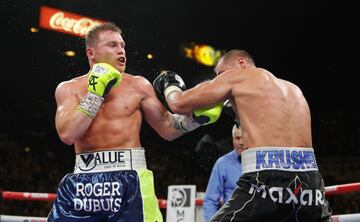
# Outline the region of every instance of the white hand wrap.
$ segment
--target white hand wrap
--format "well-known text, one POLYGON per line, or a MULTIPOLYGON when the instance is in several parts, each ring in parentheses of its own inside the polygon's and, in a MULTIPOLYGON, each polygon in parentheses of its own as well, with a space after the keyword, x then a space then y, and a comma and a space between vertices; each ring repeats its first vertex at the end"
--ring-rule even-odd
POLYGON ((99 110, 101 105, 104 100, 104 98, 95 94, 91 92, 88 92, 85 96, 80 102, 80 103, 77 108, 84 113, 93 119, 94 119, 96 115, 99 110))
POLYGON ((191 117, 183 115, 173 114, 174 118, 175 118, 177 123, 179 127, 178 128, 184 132, 188 132, 194 130, 199 127, 202 126, 191 117))
POLYGON ((164 95, 166 100, 167 100, 169 95, 174 92, 182 92, 182 90, 178 87, 174 85, 167 87, 164 91, 164 95))

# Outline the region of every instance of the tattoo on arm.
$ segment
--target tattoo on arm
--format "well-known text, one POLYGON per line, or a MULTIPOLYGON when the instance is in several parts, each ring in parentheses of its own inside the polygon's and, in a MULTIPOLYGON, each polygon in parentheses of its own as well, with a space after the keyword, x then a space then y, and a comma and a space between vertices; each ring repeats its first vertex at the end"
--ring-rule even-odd
POLYGON ((174 128, 183 132, 188 132, 193 130, 199 127, 201 125, 192 119, 194 118, 187 116, 183 115, 173 114, 173 121, 172 126, 173 124, 174 128))
POLYGON ((171 125, 177 130, 183 132, 188 132, 182 127, 181 122, 181 116, 176 114, 174 114, 172 119, 172 123, 171 125))

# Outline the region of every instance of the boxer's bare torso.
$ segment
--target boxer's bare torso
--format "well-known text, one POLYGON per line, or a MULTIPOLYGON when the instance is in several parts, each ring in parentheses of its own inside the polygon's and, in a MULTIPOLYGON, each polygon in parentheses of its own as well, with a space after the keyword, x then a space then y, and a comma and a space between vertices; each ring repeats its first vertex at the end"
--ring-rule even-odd
POLYGON ((244 140, 246 147, 276 146, 291 147, 312 147, 311 130, 311 121, 309 108, 307 102, 299 88, 293 84, 287 81, 279 79, 264 69, 255 68, 245 71, 249 73, 237 73, 237 71, 231 71, 232 73, 227 74, 227 78, 233 78, 232 96, 230 100, 240 120, 242 127, 245 129, 244 140), (246 75, 245 79, 237 78, 237 75, 246 75))
POLYGON ((175 113, 186 113, 193 109, 196 109, 202 106, 207 106, 219 101, 229 99, 243 129, 244 144, 247 148, 267 146, 300 147, 312 147, 311 126, 311 118, 308 104, 301 91, 297 86, 287 81, 279 79, 265 69, 257 68, 235 69, 219 70, 217 77, 211 81, 202 83, 193 88, 183 92, 170 94, 168 102, 175 113))
POLYGON ((62 83, 57 87, 56 94, 57 106, 56 123, 57 129, 62 140, 68 144, 74 144, 76 153, 80 153, 105 149, 122 148, 135 148, 141 146, 140 137, 140 128, 144 116, 149 124, 162 136, 166 138, 167 136, 175 138, 183 134, 173 127, 171 115, 160 103, 157 99, 151 84, 143 77, 130 75, 125 73, 120 85, 112 89, 105 99, 95 119, 91 121, 87 116, 77 110, 76 107, 87 92, 87 83, 88 79, 87 74, 62 83), (76 132, 69 136, 65 134, 70 131, 76 132), (77 125, 78 118, 86 121, 80 121, 77 125), (84 126, 84 122, 89 122, 89 124, 84 126), (69 131, 70 126, 75 128, 69 131), (77 118, 70 118, 75 115, 77 118), (70 139, 66 138, 73 137, 70 139))

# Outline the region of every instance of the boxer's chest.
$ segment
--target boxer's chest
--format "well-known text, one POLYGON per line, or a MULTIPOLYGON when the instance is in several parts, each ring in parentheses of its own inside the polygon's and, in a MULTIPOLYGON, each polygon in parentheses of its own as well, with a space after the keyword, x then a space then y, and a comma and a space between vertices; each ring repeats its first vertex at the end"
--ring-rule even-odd
POLYGON ((116 115, 124 115, 126 116, 131 115, 136 112, 140 110, 140 104, 143 97, 142 93, 138 90, 131 84, 127 82, 123 82, 118 86, 112 89, 108 95, 106 96, 102 106, 102 111, 108 113, 112 113, 116 115))

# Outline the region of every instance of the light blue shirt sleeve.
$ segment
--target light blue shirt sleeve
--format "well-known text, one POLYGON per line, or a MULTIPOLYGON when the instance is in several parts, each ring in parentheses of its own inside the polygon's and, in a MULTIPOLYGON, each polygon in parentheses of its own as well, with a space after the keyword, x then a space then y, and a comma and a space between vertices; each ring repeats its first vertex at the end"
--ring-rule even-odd
POLYGON ((205 222, 206 222, 210 221, 211 217, 217 212, 218 208, 219 202, 223 197, 224 189, 223 191, 224 186, 223 181, 221 178, 222 172, 221 174, 220 162, 218 158, 212 170, 208 183, 204 199, 203 208, 203 213, 205 222))
POLYGON ((205 194, 203 206, 203 211, 204 221, 208 222, 211 218, 217 211, 220 203, 225 203, 229 198, 236 187, 236 183, 241 175, 242 171, 241 165, 237 158, 238 156, 237 151, 233 150, 218 159, 214 165, 209 179, 205 194))

